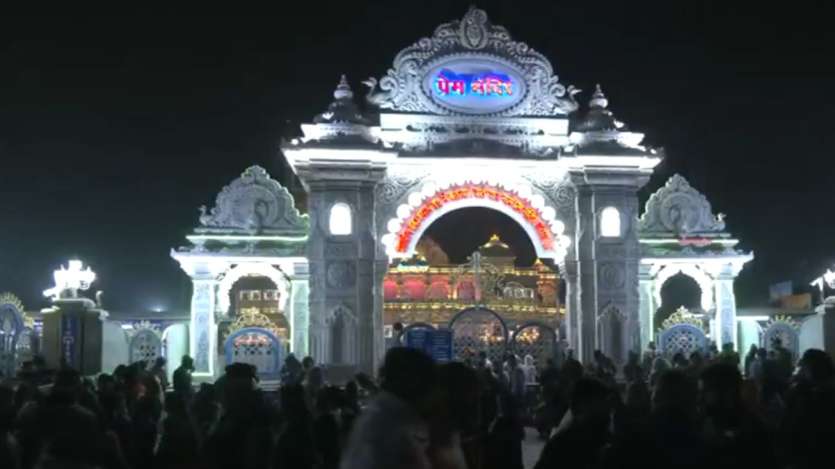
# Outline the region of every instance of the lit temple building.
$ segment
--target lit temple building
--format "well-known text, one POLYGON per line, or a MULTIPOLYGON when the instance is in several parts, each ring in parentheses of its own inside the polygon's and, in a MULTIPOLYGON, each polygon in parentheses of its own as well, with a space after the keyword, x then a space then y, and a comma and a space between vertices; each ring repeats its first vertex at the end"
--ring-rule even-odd
POLYGON ((477 250, 466 264, 456 265, 445 262, 430 262, 426 259, 445 261, 446 254, 437 255, 439 249, 431 240, 418 248, 419 254, 407 260, 402 260, 389 269, 383 282, 384 300, 384 330, 387 338, 394 337, 394 325, 428 324, 436 328, 446 327, 460 311, 477 306, 484 306, 496 312, 512 330, 529 323, 542 323, 557 330, 563 319, 564 310, 559 303, 559 277, 553 270, 540 261, 529 267, 515 267, 516 255, 495 234, 488 242, 477 250), (430 245, 434 255, 426 256, 422 252, 425 245, 430 245))

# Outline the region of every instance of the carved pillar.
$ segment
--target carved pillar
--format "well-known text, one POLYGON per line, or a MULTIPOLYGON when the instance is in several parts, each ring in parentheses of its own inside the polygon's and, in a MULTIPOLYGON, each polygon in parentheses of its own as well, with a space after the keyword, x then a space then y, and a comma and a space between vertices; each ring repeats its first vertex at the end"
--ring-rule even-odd
POLYGON ((567 336, 562 338, 567 340, 569 347, 576 349, 579 340, 578 335, 579 312, 578 301, 577 268, 577 262, 574 260, 566 260, 561 267, 562 274, 565 281, 566 292, 565 296, 567 336))
POLYGON ((324 254, 325 250, 325 234, 323 230, 321 217, 326 205, 324 192, 316 190, 312 187, 308 195, 308 204, 310 215, 310 231, 307 245, 309 280, 308 306, 309 310, 309 327, 308 346, 309 354, 319 363, 327 363, 330 359, 330 332, 326 322, 327 312, 326 274, 324 254))
POLYGON ((575 231, 577 238, 575 250, 576 254, 578 286, 577 297, 578 312, 575 316, 577 320, 577 341, 574 347, 576 351, 576 358, 584 363, 592 360, 595 347, 595 334, 596 328, 595 317, 597 309, 595 260, 594 259, 594 213, 592 199, 592 190, 587 185, 581 185, 577 187, 576 210, 576 227, 575 231))
POLYGON ((362 182, 357 188, 356 198, 357 202, 356 218, 357 252, 357 277, 355 295, 357 307, 356 316, 358 320, 358 369, 373 376, 376 371, 377 354, 383 334, 381 314, 378 318, 375 312, 383 312, 377 300, 381 297, 382 278, 378 280, 379 274, 375 268, 377 243, 376 243, 374 215, 374 182, 362 182))
POLYGON ((212 276, 201 275, 192 277, 193 291, 191 306, 190 354, 194 360, 195 376, 213 377, 215 373, 216 354, 218 349, 216 342, 217 338, 217 328, 215 320, 215 298, 217 282, 212 276))
POLYGON ((721 349, 724 344, 732 342, 737 349, 737 331, 735 297, 733 289, 733 285, 734 279, 732 275, 725 274, 718 277, 714 282, 716 305, 716 311, 715 320, 716 328, 714 336, 717 346, 721 349))
POLYGON ((316 359, 327 364, 333 357, 334 337, 327 320, 337 308, 343 307, 350 311, 356 321, 356 334, 338 338, 338 345, 345 353, 340 353, 341 361, 350 359, 353 363, 340 363, 340 365, 353 365, 359 372, 374 373, 377 361, 377 356, 382 349, 382 304, 376 304, 382 297, 382 280, 375 266, 377 250, 374 219, 374 181, 356 180, 346 176, 345 179, 320 179, 309 182, 311 224, 308 245, 308 256, 310 267, 310 280, 311 350, 318 354, 316 359), (349 205, 351 212, 351 232, 347 234, 331 234, 329 224, 329 211, 337 203, 349 205))
POLYGON ((649 273, 650 265, 641 265, 639 274, 640 282, 639 291, 640 295, 639 308, 640 336, 641 340, 640 345, 641 351, 648 346, 649 342, 654 340, 654 314, 656 309, 655 300, 653 292, 654 286, 654 281, 649 273))
POLYGON ((579 309, 578 334, 580 355, 584 361, 590 360, 596 347, 621 362, 626 360, 628 350, 640 350, 639 285, 638 273, 640 250, 637 234, 637 189, 645 179, 637 175, 619 175, 604 171, 586 169, 581 173, 572 173, 572 180, 577 190, 576 207, 576 254, 579 288, 578 297, 579 309), (613 235, 604 236, 601 232, 603 211, 610 207, 617 210, 617 230, 613 235), (597 327, 598 316, 612 308, 619 312, 618 327, 597 327), (617 334, 618 337, 603 337, 597 334, 598 330, 606 334, 617 334))
POLYGON ((297 273, 291 280, 292 298, 292 322, 291 326, 292 334, 292 352, 299 358, 309 355, 310 351, 309 345, 310 315, 308 302, 309 300, 309 292, 307 275, 301 275, 297 273))
POLYGON ((382 363, 386 349, 385 338, 382 332, 384 328, 383 324, 384 320, 384 299, 383 282, 388 270, 388 261, 386 257, 380 258, 378 255, 378 260, 374 264, 375 271, 374 280, 374 296, 373 327, 375 344, 373 365, 375 372, 382 363))

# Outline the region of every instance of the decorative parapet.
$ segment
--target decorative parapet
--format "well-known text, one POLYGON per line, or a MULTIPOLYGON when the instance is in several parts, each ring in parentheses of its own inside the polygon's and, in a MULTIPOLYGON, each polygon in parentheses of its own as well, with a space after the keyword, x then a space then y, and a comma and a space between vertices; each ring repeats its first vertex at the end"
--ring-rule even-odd
POLYGON ((365 83, 371 88, 366 100, 377 108, 398 112, 450 115, 472 114, 474 108, 477 114, 500 116, 564 116, 579 108, 574 96, 579 90, 561 84, 548 60, 525 43, 514 41, 504 27, 491 24, 485 11, 472 7, 462 20, 440 25, 431 37, 423 38, 398 53, 390 70, 379 80, 370 77, 365 83), (462 110, 454 101, 432 93, 440 79, 451 93, 464 96, 469 92, 483 93, 493 89, 488 76, 484 81, 486 88, 477 80, 459 85, 454 78, 449 82, 443 80, 445 71, 453 75, 466 70, 474 70, 474 64, 480 64, 482 69, 489 65, 497 79, 494 95, 502 97, 489 104, 462 110))
POLYGON ((666 236, 685 237, 693 235, 701 235, 712 237, 726 236, 724 214, 713 215, 710 203, 705 196, 693 188, 684 177, 677 174, 669 179, 663 187, 651 195, 645 206, 645 211, 639 220, 639 231, 642 236, 653 237, 662 237, 666 236))
POLYGON ((217 196, 215 206, 208 212, 205 206, 200 207, 200 227, 196 229, 196 233, 230 234, 243 233, 252 235, 259 234, 307 235, 309 224, 308 216, 302 214, 296 209, 293 197, 286 188, 271 178, 264 168, 256 165, 248 168, 239 177, 223 188, 217 196))
POLYGON ((231 335, 240 330, 251 327, 265 329, 269 331, 277 337, 281 336, 280 332, 275 323, 266 316, 260 312, 258 308, 242 308, 239 314, 229 327, 227 331, 227 335, 231 335))

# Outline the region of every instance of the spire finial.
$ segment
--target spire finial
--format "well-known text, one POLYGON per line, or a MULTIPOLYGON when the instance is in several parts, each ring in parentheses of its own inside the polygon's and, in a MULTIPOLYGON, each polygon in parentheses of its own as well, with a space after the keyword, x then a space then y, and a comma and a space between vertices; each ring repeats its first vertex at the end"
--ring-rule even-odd
POLYGON ((334 98, 339 100, 344 99, 353 99, 353 93, 347 79, 346 75, 342 73, 339 84, 334 92, 334 98))
POLYGON ((608 101, 602 90, 601 85, 597 84, 594 92, 590 100, 589 104, 590 108, 595 109, 593 108, 604 109, 608 107, 608 101))

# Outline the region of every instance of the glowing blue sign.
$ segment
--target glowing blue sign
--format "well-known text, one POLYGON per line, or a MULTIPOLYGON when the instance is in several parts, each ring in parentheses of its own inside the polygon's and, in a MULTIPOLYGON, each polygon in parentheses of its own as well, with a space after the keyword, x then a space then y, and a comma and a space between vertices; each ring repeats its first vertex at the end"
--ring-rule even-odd
POLYGON ((523 76, 513 68, 498 61, 487 58, 456 58, 441 63, 429 70, 424 79, 424 89, 433 101, 453 111, 474 114, 483 114, 502 111, 515 105, 523 98, 526 90, 523 76))
POLYGON ((449 69, 445 68, 440 70, 435 81, 435 91, 442 96, 460 96, 471 94, 488 97, 493 96, 513 96, 513 82, 507 75, 489 72, 485 72, 480 74, 457 74, 449 69))

